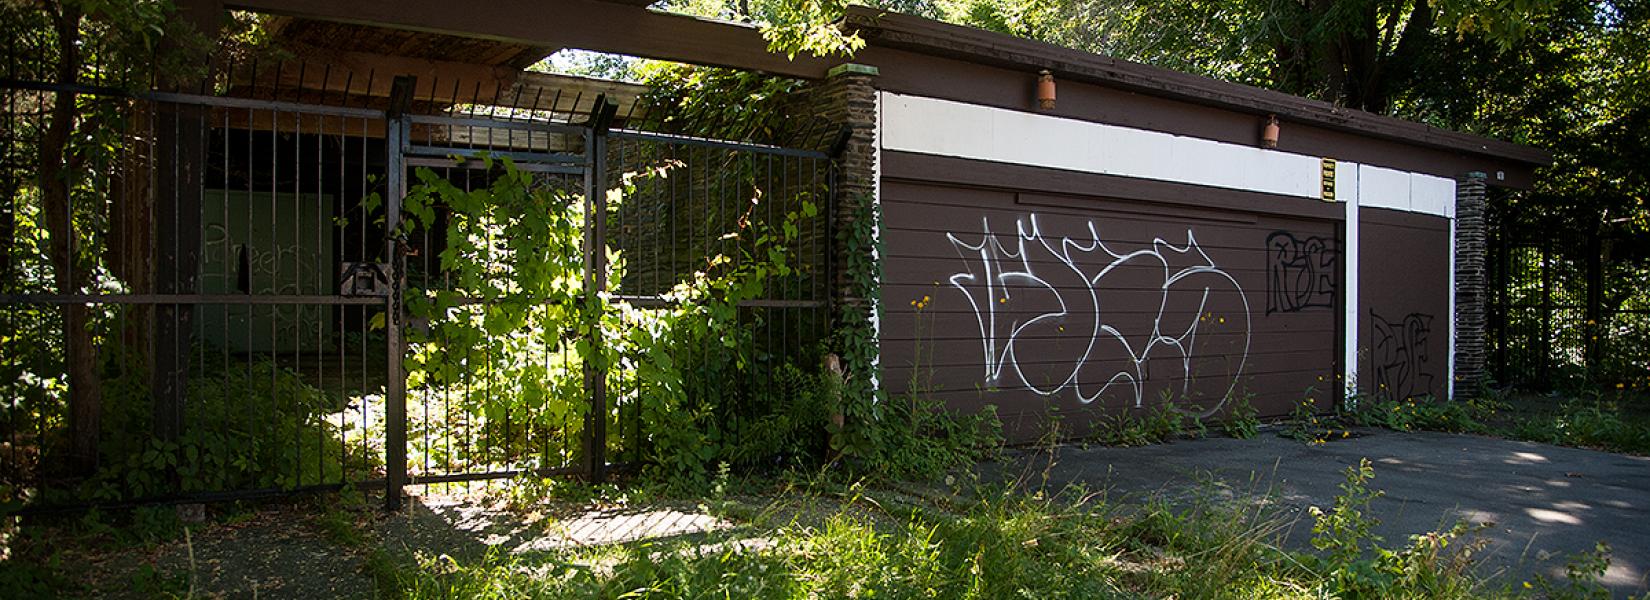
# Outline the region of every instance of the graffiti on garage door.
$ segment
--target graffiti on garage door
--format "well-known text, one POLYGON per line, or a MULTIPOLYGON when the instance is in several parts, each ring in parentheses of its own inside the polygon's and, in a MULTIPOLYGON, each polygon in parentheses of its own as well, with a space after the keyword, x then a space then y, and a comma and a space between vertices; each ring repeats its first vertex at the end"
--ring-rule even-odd
POLYGON ((978 324, 986 384, 1026 388, 1045 397, 1069 391, 1085 405, 1118 385, 1140 408, 1150 359, 1167 357, 1176 367, 1171 375, 1183 396, 1189 396, 1194 379, 1203 376, 1226 378, 1221 399, 1200 413, 1211 414, 1234 392, 1247 359, 1251 327, 1249 303, 1239 283, 1199 246, 1192 228, 1186 228, 1184 242, 1154 238, 1148 247, 1117 248, 1107 243, 1093 221, 1087 221, 1086 234, 1075 237, 1043 235, 1037 213, 1015 219, 1012 233, 996 233, 984 217, 977 232, 946 234, 966 266, 949 277, 949 283, 966 297, 978 324), (1236 369, 1217 374, 1196 374, 1200 332, 1218 325, 1226 335, 1240 327, 1243 342, 1236 369), (1075 336, 1088 338, 1081 353, 1063 358, 1050 369, 1045 357, 1039 357, 1042 368, 1035 374, 1021 368, 1020 356, 1037 352, 1037 341, 1075 336), (1111 314, 1124 304, 1112 299, 1124 289, 1148 294, 1147 307, 1155 302, 1155 317, 1127 323, 1111 314))

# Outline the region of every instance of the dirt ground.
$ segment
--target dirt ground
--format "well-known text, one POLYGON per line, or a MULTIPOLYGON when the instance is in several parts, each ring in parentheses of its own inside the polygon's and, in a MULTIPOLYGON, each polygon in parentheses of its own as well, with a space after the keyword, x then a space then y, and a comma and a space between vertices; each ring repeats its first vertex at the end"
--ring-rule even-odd
MULTIPOLYGON (((67 541, 56 554, 75 596, 91 598, 145 598, 162 597, 292 599, 333 598, 375 598, 380 595, 367 561, 372 544, 405 556, 432 558, 441 556, 474 557, 493 550, 522 554, 548 551, 572 545, 599 545, 707 534, 732 526, 697 507, 658 502, 642 507, 583 506, 576 509, 564 506, 537 511, 508 510, 482 493, 414 496, 406 510, 390 515, 379 510, 381 498, 369 498, 352 508, 338 508, 336 498, 299 500, 242 507, 231 512, 215 506, 208 521, 166 534, 164 539, 137 542, 88 533, 72 524, 37 535, 34 545, 55 538, 67 541), (350 527, 340 527, 337 519, 348 519, 350 527)), ((50 553, 48 548, 32 548, 30 554, 50 553)), ((12 597, 6 590, 0 590, 0 597, 12 597)))
POLYGON ((188 533, 169 534, 165 540, 134 543, 66 533, 75 543, 65 545, 59 557, 61 570, 70 580, 72 593, 89 598, 149 598, 172 595, 206 598, 374 598, 374 582, 365 574, 362 554, 334 540, 318 521, 311 503, 269 504, 187 528, 188 533))

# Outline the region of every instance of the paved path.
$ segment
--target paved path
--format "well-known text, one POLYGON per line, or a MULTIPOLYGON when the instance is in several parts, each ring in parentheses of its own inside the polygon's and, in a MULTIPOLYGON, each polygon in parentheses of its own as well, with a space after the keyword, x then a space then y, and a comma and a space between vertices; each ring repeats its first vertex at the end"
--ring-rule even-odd
MULTIPOLYGON (((1276 493, 1288 510, 1303 511, 1308 506, 1330 507, 1347 468, 1367 456, 1377 471, 1372 487, 1386 492, 1371 508, 1382 523, 1377 532, 1392 546, 1406 541, 1408 535, 1447 527, 1458 519, 1494 525, 1479 533, 1490 540, 1481 569, 1518 581, 1540 572, 1561 578, 1568 556, 1591 550, 1600 539, 1613 546, 1613 561, 1602 582, 1619 596, 1645 592, 1650 574, 1650 458, 1622 455, 1477 436, 1366 430, 1359 436, 1313 447, 1266 432, 1252 440, 1221 438, 1178 442, 1141 448, 1063 447, 1056 450, 1049 483, 1058 486, 1077 481, 1113 495, 1164 494, 1182 498, 1213 476, 1234 490, 1276 493)), ((1001 463, 986 466, 987 475, 1015 477, 1033 472, 1039 481, 1050 457, 1047 452, 1016 451, 1001 463)), ((1310 533, 1309 520, 1294 527, 1289 543, 1303 545, 1310 533)))

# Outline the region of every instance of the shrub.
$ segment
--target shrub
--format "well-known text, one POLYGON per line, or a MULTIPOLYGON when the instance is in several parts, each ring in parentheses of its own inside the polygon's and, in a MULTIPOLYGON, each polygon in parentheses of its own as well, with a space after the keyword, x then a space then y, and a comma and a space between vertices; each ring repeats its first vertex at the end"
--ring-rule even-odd
POLYGON ((339 408, 340 400, 308 384, 298 374, 267 361, 244 364, 210 364, 190 381, 184 429, 174 442, 152 436, 152 402, 139 376, 112 380, 106 388, 100 470, 88 483, 93 496, 102 500, 149 498, 171 493, 268 488, 286 488, 341 481, 344 468, 366 471, 377 465, 358 447, 344 444, 339 426, 322 418, 339 408))

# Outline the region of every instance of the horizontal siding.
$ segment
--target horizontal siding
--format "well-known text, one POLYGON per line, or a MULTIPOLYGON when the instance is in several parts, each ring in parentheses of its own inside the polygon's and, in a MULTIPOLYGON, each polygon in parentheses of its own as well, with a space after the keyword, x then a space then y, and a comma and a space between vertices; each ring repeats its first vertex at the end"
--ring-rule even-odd
POLYGON ((1399 398, 1425 396, 1444 397, 1448 386, 1450 331, 1450 235, 1448 218, 1389 209, 1360 207, 1360 292, 1357 318, 1359 355, 1358 384, 1362 393, 1399 398))
MULTIPOLYGON (((1308 279, 1275 263, 1272 233, 1289 232, 1280 244, 1317 237, 1335 257, 1334 222, 1180 205, 1169 214, 1154 214, 1155 204, 1095 196, 1070 198, 1069 203, 1017 191, 885 181, 882 193, 884 258, 882 337, 884 381, 894 394, 907 392, 915 375, 920 390, 944 401, 951 410, 974 412, 993 404, 1011 425, 1010 436, 1023 440, 1038 434, 1037 420, 1053 410, 1066 414, 1072 431, 1085 429, 1100 415, 1158 405, 1169 391, 1182 403, 1209 410, 1229 395, 1246 397, 1266 416, 1286 415, 1312 390, 1332 390, 1339 347, 1332 289, 1302 306, 1288 306, 1290 289, 1308 279)), ((1333 261, 1316 265, 1331 287, 1336 277, 1333 261)))

